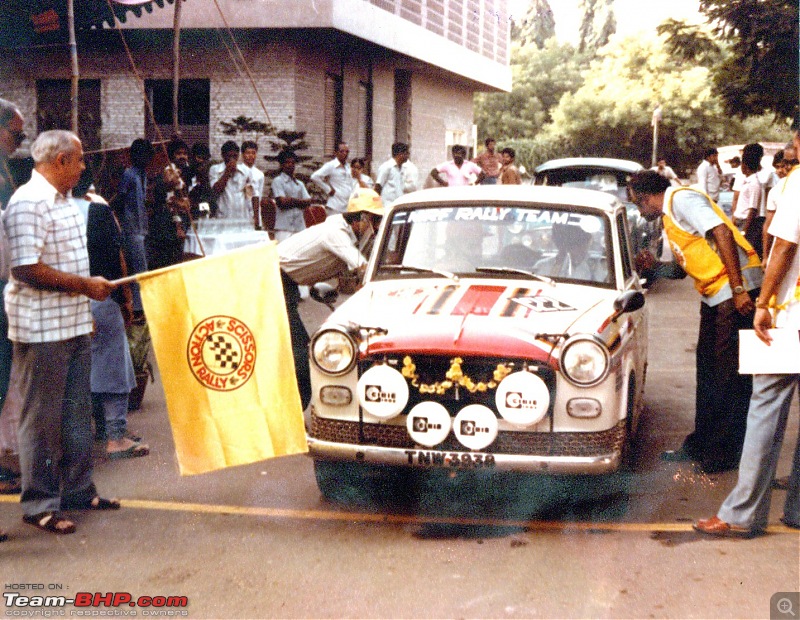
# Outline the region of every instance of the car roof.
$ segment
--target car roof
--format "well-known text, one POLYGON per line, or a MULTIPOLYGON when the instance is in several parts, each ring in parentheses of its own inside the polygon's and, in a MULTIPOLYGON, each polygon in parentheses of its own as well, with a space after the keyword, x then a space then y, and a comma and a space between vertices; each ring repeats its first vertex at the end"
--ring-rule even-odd
POLYGON ((612 169, 632 173, 645 169, 642 165, 636 162, 629 160, 611 158, 589 157, 573 157, 550 160, 542 164, 535 168, 535 173, 540 173, 556 169, 567 168, 594 167, 612 169))
POLYGON ((441 206, 445 202, 467 207, 473 202, 483 204, 495 202, 508 203, 518 203, 522 206, 532 203, 545 203, 554 205, 573 206, 596 209, 611 213, 620 203, 614 196, 597 190, 551 186, 517 185, 479 185, 475 186, 447 187, 425 189, 404 195, 393 204, 390 211, 400 207, 417 206, 441 206))

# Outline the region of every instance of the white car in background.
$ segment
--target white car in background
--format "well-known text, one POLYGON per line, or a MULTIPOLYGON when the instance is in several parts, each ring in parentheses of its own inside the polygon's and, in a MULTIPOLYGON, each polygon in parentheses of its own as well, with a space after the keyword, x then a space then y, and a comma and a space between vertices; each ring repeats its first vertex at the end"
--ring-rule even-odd
POLYGON ((423 190, 398 200, 384 217, 366 273, 363 288, 342 304, 312 337, 310 354, 313 391, 308 442, 322 493, 332 494, 341 479, 336 473, 354 462, 368 468, 479 469, 548 474, 606 474, 619 469, 635 432, 644 389, 647 360, 647 316, 639 277, 633 270, 627 214, 622 202, 610 194, 576 189, 524 186, 480 186, 423 190))

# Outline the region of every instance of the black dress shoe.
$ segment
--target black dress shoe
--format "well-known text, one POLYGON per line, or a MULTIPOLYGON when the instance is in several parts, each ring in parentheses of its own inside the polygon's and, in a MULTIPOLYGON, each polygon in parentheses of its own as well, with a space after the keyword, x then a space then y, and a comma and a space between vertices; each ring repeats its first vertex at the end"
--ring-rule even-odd
POLYGON ((660 456, 661 460, 669 462, 683 462, 696 460, 684 446, 676 450, 669 450, 662 452, 660 456))

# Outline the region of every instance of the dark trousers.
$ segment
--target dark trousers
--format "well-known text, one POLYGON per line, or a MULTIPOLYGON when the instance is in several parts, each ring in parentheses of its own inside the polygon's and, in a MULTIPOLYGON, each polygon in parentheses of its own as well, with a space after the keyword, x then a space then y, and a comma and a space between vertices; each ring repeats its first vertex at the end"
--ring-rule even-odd
MULTIPOLYGON (((713 307, 701 303, 701 317, 696 356, 696 406, 695 429, 685 440, 684 449, 703 464, 737 464, 740 458, 746 429, 747 415, 752 388, 752 376, 738 374, 739 329, 752 329, 754 312, 743 315, 736 311, 733 300, 728 300, 713 307)), ((751 298, 756 299, 759 290, 750 291, 751 298)))
POLYGON ((758 254, 759 258, 763 259, 763 229, 766 217, 756 216, 751 223, 745 236, 746 239, 758 254))
POLYGON ((25 514, 31 515, 60 509, 62 502, 78 504, 90 501, 97 494, 92 479, 92 444, 90 390, 91 339, 87 334, 63 341, 32 344, 15 342, 11 378, 11 386, 20 396, 22 406, 19 433, 19 444, 22 490, 21 502, 25 514))
POLYGON ((298 285, 281 269, 281 275, 287 314, 289 322, 295 369, 297 383, 303 409, 307 407, 311 398, 311 388, 308 349, 310 338, 299 314, 298 307, 301 298, 298 285))

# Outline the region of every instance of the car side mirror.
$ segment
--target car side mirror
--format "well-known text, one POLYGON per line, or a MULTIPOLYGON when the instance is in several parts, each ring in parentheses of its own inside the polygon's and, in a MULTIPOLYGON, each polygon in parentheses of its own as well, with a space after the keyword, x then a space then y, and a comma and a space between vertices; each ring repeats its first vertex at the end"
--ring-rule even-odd
POLYGON ((622 314, 633 312, 642 308, 645 304, 645 297, 643 293, 639 291, 626 291, 614 300, 614 305, 615 314, 611 321, 615 321, 622 314))
POLYGON ((312 299, 328 307, 331 311, 335 310, 333 305, 338 299, 338 292, 336 288, 324 282, 313 284, 310 290, 310 295, 312 299))

